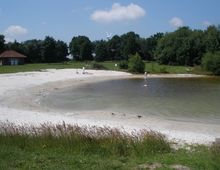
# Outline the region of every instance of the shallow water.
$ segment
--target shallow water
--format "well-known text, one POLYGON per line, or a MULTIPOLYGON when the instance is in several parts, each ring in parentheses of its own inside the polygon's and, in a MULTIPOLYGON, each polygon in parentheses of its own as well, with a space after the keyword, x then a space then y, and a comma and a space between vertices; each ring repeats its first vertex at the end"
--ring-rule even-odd
POLYGON ((220 124, 220 78, 213 78, 147 78, 146 81, 143 79, 126 79, 112 80, 95 83, 89 83, 83 84, 79 87, 74 87, 56 91, 43 98, 41 101, 43 107, 56 110, 73 111, 94 111, 98 110, 136 114, 147 116, 156 116, 161 118, 182 121, 187 121, 220 124))

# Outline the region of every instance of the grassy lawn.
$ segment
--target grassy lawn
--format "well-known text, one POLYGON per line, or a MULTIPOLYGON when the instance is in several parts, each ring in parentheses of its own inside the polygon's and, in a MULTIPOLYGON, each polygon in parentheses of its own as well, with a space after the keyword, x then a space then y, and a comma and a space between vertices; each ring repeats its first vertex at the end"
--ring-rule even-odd
POLYGON ((29 64, 14 66, 0 66, 0 73, 13 73, 20 72, 35 71, 39 71, 45 69, 57 69, 74 68, 81 68, 86 65, 84 64, 86 63, 76 62, 72 62, 74 63, 67 62, 69 63, 60 63, 44 64, 29 64))
MULTIPOLYGON (((159 163, 164 167, 159 169, 172 169, 168 166, 177 164, 189 167, 190 169, 201 170, 216 170, 220 169, 220 162, 219 158, 215 158, 210 151, 206 148, 196 148, 195 151, 191 152, 184 150, 177 151, 173 151, 169 153, 152 153, 136 155, 114 155, 110 153, 108 154, 105 149, 98 149, 100 153, 96 151, 90 152, 95 149, 89 144, 74 149, 70 146, 66 146, 55 140, 53 145, 44 147, 42 139, 32 139, 22 141, 27 144, 22 146, 20 143, 11 145, 7 144, 2 144, 6 139, 1 137, 0 160, 0 168, 5 170, 10 169, 78 169, 93 170, 114 169, 128 170, 131 169, 139 169, 140 165, 146 164, 159 163), (35 145, 32 147, 27 145, 35 145), (91 151, 89 151, 90 147, 91 151)), ((7 139, 7 142, 11 143, 13 136, 11 139, 7 139)))
POLYGON ((184 149, 174 150, 162 135, 154 132, 142 132, 138 140, 136 135, 130 135, 122 133, 115 129, 103 128, 94 128, 90 129, 86 128, 81 128, 77 126, 63 125, 52 126, 50 125, 43 125, 39 128, 28 127, 1 124, 1 128, 4 132, 0 134, 0 169, 80 169, 89 169, 99 170, 108 169, 118 169, 123 170, 144 169, 144 167, 157 163, 162 167, 157 169, 172 169, 170 165, 180 165, 185 166, 191 169, 200 170, 216 170, 220 169, 220 145, 213 145, 212 147, 202 146, 191 146, 191 149, 184 149), (33 131, 32 135, 30 135, 30 131, 33 131))
POLYGON ((147 72, 154 73, 163 73, 180 74, 185 74, 189 73, 194 74, 211 74, 209 73, 208 72, 203 70, 200 66, 191 67, 187 66, 177 66, 161 65, 157 64, 159 63, 153 62, 145 62, 145 69, 147 72))
MULTIPOLYGON (((15 66, 0 66, 0 73, 13 73, 20 72, 35 71, 39 71, 45 69, 56 69, 75 68, 80 68, 85 67, 89 69, 96 69, 91 65, 93 65, 92 62, 66 62, 65 63, 61 63, 41 64, 30 64, 15 66)), ((185 73, 204 74, 208 74, 208 73, 202 70, 200 66, 194 67, 178 66, 174 66, 160 65, 157 63, 153 62, 149 63, 150 62, 145 62, 145 71, 146 71, 150 73, 174 73, 172 74, 179 73, 185 73)), ((97 64, 101 64, 105 69, 110 70, 116 70, 125 71, 127 70, 122 70, 117 67, 114 66, 120 62, 116 61, 110 61, 108 62, 101 62, 97 64)))
MULTIPOLYGON (((60 69, 73 68, 77 68, 82 69, 80 68, 85 67, 91 69, 92 69, 92 62, 65 62, 63 63, 54 63, 46 64, 48 63, 34 64, 29 64, 14 66, 0 66, 0 73, 13 73, 20 72, 35 71, 39 71, 45 69, 60 69)), ((120 70, 116 67, 115 66, 115 62, 102 62, 98 64, 100 64, 104 66, 106 70, 120 70)))

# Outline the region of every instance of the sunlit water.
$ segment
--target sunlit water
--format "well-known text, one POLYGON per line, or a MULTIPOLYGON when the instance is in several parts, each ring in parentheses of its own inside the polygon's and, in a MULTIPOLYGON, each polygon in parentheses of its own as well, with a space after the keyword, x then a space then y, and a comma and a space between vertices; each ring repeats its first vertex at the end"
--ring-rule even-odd
POLYGON ((136 114, 147 116, 156 116, 165 119, 169 119, 181 121, 191 121, 207 123, 220 124, 220 78, 147 78, 145 82, 144 78, 142 79, 124 79, 105 81, 97 83, 91 83, 83 84, 79 87, 69 88, 54 92, 45 97, 41 102, 43 107, 58 110, 73 111, 94 111, 98 110, 136 114))

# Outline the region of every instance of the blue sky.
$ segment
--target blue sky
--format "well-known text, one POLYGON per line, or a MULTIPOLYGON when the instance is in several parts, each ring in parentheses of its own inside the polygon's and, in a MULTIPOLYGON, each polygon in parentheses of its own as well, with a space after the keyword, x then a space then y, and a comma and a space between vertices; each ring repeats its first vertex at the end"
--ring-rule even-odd
POLYGON ((23 41, 29 39, 43 39, 47 35, 52 36, 56 39, 59 39, 69 43, 73 36, 82 35, 88 36, 91 40, 106 39, 106 32, 120 35, 130 31, 134 31, 144 38, 158 32, 168 32, 173 31, 180 26, 188 26, 194 29, 205 29, 208 25, 213 24, 217 25, 220 24, 220 13, 218 8, 220 7, 220 0, 135 0, 85 0, 1 0, 0 5, 0 34, 4 34, 7 41, 11 41, 15 39, 19 41, 23 41))

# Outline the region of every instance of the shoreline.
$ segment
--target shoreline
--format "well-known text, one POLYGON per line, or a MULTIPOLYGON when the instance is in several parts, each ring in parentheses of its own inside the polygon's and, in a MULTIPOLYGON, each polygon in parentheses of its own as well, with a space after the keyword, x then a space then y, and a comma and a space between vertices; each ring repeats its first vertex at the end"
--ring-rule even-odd
MULTIPOLYGON (((24 124, 37 125, 49 122, 55 124, 65 122, 71 124, 94 126, 104 126, 115 127, 130 132, 133 130, 137 130, 146 129, 160 132, 165 135, 166 135, 169 140, 180 143, 197 144, 209 144, 215 140, 215 139, 220 137, 220 133, 216 129, 220 129, 220 125, 212 125, 200 123, 186 122, 181 122, 169 120, 163 120, 162 118, 154 117, 145 117, 139 118, 135 115, 124 113, 117 113, 113 116, 111 112, 95 111, 77 111, 61 113, 55 113, 49 110, 42 110, 38 108, 39 106, 37 103, 40 97, 58 88, 64 88, 72 85, 76 86, 81 84, 121 78, 142 78, 144 75, 132 75, 128 73, 112 71, 105 71, 87 70, 87 74, 77 73, 77 69, 65 69, 61 70, 49 69, 43 72, 29 72, 10 74, 4 74, 0 75, 0 80, 2 83, 0 87, 0 122, 8 121, 20 125, 24 124)), ((153 78, 185 78, 208 77, 203 75, 181 74, 168 74, 152 75, 150 74, 146 77, 153 78)))

